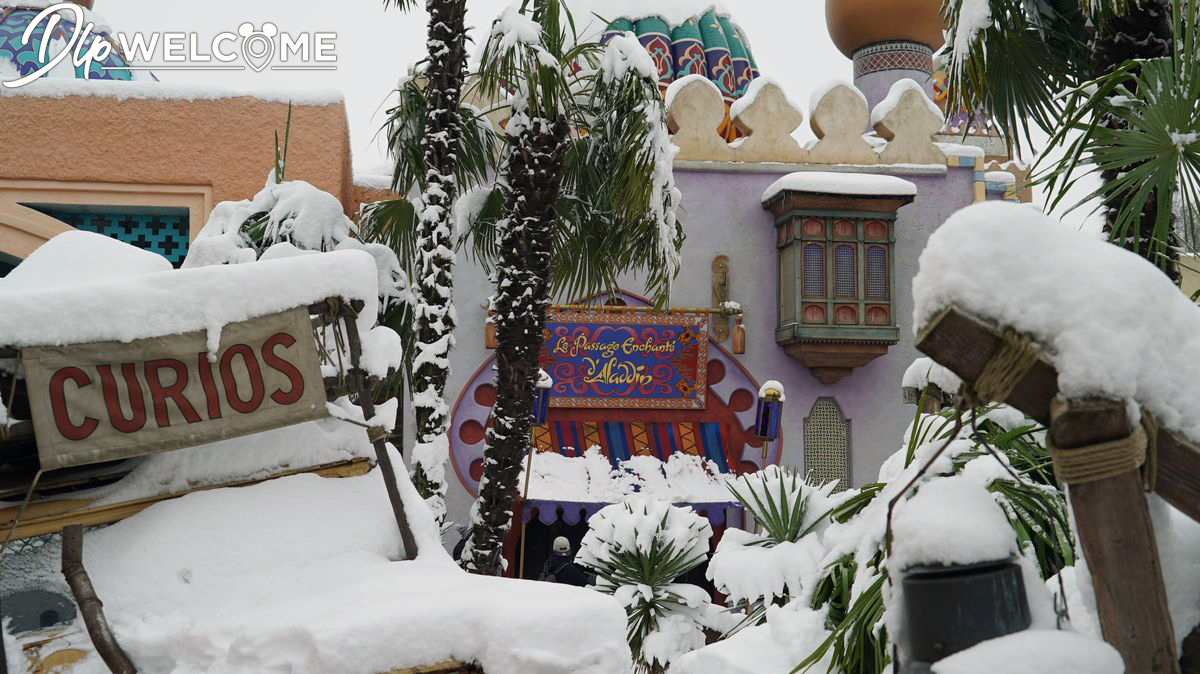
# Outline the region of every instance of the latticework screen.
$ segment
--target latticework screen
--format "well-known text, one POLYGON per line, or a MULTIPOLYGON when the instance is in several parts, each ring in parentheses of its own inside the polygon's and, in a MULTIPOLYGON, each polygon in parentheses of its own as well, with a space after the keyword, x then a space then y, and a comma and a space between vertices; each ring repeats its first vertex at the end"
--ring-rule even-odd
POLYGON ((888 300, 888 274, 885 248, 877 246, 869 246, 866 250, 866 294, 868 299, 877 300, 888 300))
POLYGON ((817 399, 804 422, 804 470, 812 481, 822 484, 834 480, 839 482, 837 490, 842 490, 850 487, 849 454, 849 424, 836 400, 831 397, 821 397, 817 399))
POLYGON ((813 243, 805 245, 803 260, 803 295, 807 297, 825 297, 825 257, 823 245, 813 243))
POLYGON ((854 298, 856 294, 856 284, 855 251, 853 246, 843 245, 836 247, 834 259, 835 283, 835 296, 842 298, 854 298))

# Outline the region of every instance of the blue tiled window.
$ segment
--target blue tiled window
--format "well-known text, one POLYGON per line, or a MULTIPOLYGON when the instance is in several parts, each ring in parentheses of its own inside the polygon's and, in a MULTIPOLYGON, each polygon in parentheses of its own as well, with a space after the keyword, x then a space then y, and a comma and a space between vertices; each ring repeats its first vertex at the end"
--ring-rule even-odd
POLYGON ((70 205, 24 204, 29 207, 79 229, 99 233, 165 256, 176 269, 182 264, 188 249, 190 225, 188 209, 181 208, 129 206, 70 205))

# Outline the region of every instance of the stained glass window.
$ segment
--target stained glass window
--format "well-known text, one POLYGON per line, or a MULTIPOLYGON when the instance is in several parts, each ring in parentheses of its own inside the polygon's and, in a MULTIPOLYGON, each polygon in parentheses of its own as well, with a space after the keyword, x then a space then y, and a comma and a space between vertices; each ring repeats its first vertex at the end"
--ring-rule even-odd
POLYGON ((886 255, 885 249, 879 246, 869 246, 866 250, 866 294, 868 299, 875 300, 887 300, 889 296, 888 289, 888 275, 886 255))
POLYGON ((835 278, 835 297, 852 298, 856 296, 856 283, 855 252, 853 247, 848 245, 840 245, 835 248, 834 264, 835 278))

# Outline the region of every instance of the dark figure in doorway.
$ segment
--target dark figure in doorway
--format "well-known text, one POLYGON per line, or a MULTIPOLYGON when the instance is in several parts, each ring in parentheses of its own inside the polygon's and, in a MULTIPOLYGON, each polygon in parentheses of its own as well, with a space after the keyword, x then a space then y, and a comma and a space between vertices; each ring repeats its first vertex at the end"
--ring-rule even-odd
POLYGON ((553 554, 548 558, 540 576, 539 580, 573 585, 583 587, 591 584, 592 580, 574 560, 570 544, 566 537, 560 536, 553 541, 553 554))

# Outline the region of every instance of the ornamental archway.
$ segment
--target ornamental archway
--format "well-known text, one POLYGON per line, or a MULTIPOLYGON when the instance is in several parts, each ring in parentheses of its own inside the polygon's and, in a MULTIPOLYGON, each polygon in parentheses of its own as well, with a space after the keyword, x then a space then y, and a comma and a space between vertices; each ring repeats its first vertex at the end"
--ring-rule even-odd
MULTIPOLYGON (((665 448, 706 457, 714 461, 722 471, 738 473, 758 471, 763 465, 762 442, 753 433, 755 398, 760 383, 731 354, 710 338, 707 350, 706 400, 704 409, 616 409, 551 407, 547 431, 553 434, 554 450, 569 456, 580 454, 590 445, 599 445, 615 465, 630 454, 650 454, 665 458, 665 448), (577 438, 570 448, 558 448, 566 437, 577 438)), ((495 400, 493 357, 488 357, 478 368, 464 387, 453 407, 450 431, 450 455, 454 470, 464 488, 474 496, 482 473, 486 429, 490 424, 490 413, 495 400)), ((781 437, 768 448, 766 464, 779 464, 783 439, 781 437)), ((631 306, 650 306, 646 298, 620 291, 616 296, 631 306)))

